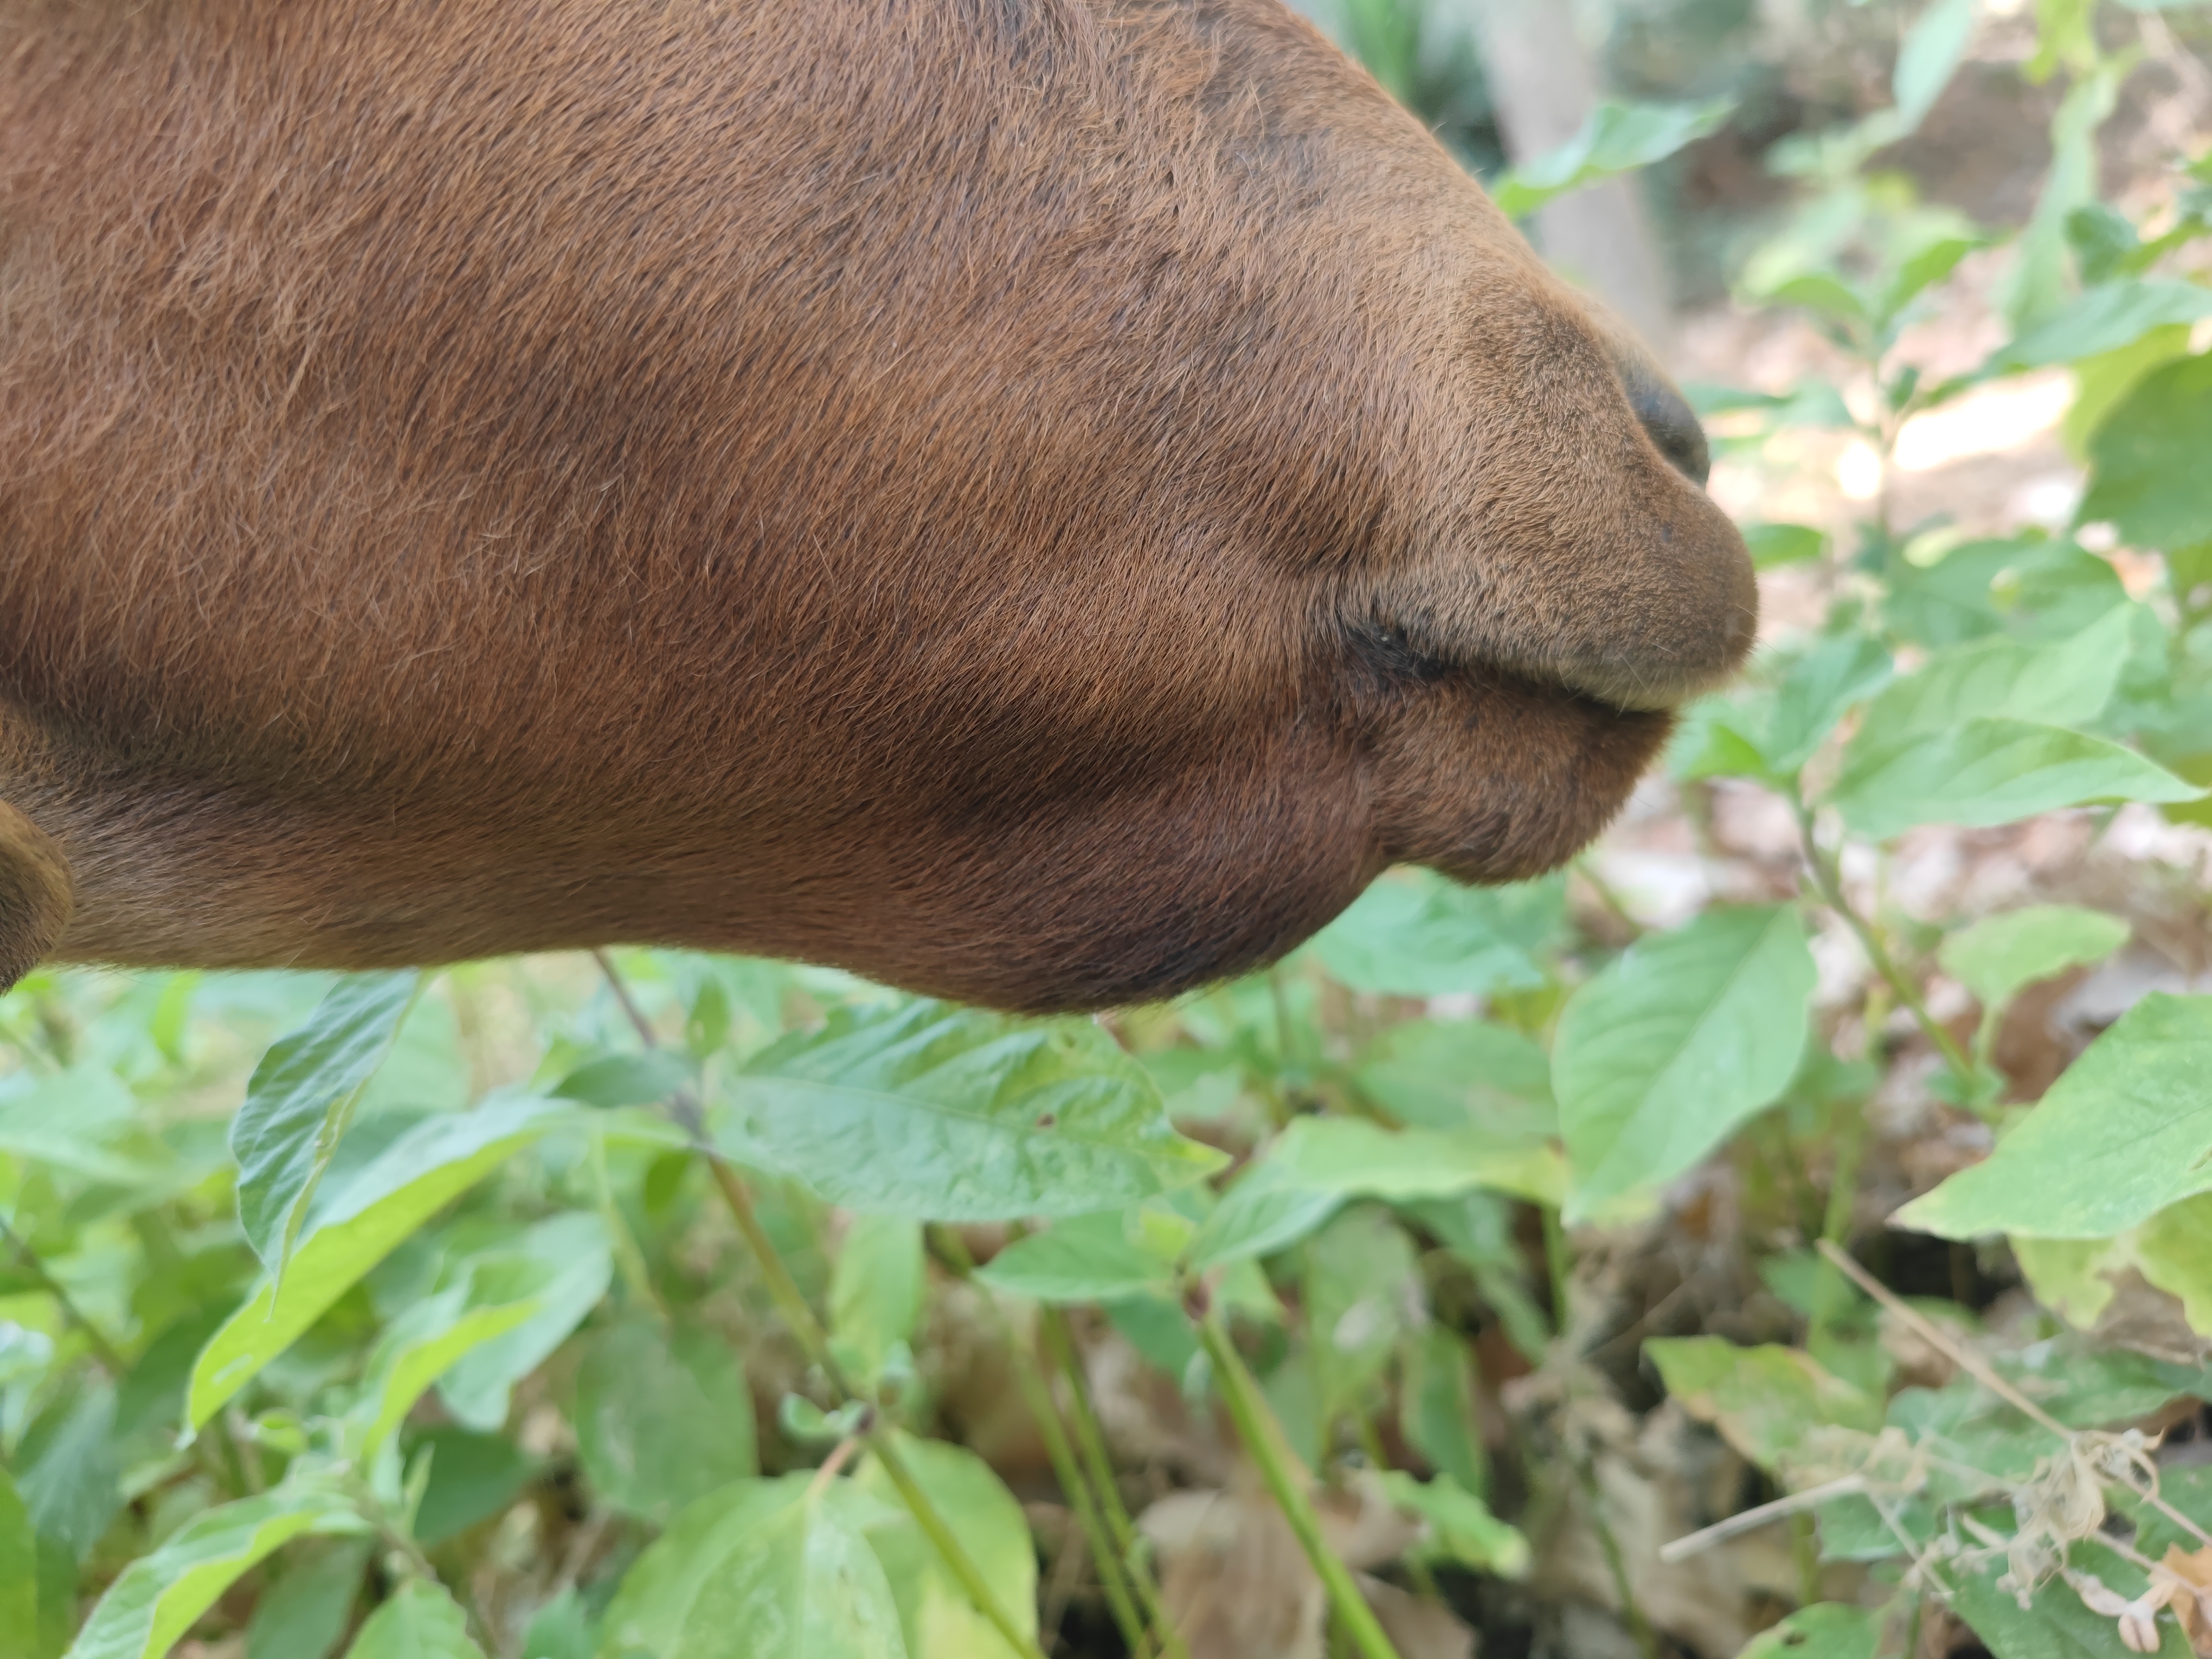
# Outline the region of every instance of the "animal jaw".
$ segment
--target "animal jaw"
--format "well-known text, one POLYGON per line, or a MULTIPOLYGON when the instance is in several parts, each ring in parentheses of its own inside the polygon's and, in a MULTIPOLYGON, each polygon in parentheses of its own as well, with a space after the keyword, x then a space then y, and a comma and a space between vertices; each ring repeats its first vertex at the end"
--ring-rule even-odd
POLYGON ((493 10, 164 0, 134 13, 0 0, 0 975, 43 956, 141 964, 376 966, 628 940, 799 957, 1005 1007, 1086 1007, 1162 994, 1271 959, 1320 926, 1393 860, 1495 882, 1556 865, 1603 827, 1665 735, 1668 708, 1729 673, 1750 643, 1757 603, 1741 539, 1682 470, 1696 458, 1662 379, 1542 265, 1427 133, 1276 0, 698 8, 678 31, 647 0, 520 0, 493 10))

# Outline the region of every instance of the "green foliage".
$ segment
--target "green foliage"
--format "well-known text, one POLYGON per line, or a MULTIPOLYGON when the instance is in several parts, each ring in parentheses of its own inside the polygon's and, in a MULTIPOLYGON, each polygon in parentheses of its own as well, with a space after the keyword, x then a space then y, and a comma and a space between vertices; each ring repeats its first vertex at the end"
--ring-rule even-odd
MULTIPOLYGON (((1134 1528, 1092 1389, 1114 1367, 1200 1425, 1224 1408, 1328 1590, 1340 1634, 1378 1653, 1302 1477, 1396 1540, 1370 1567, 1417 1587, 1443 1570, 1522 1577, 1563 1514, 1607 1514, 1607 1428, 1632 1363, 1769 1483, 1800 1533, 1800 1606, 1745 1651, 1850 1659, 1900 1650, 1921 1592, 1940 1593, 1997 1656, 2115 1656, 2150 1581, 2081 1515, 2124 1515, 2145 1559, 2212 1523, 2212 1486, 2169 1468, 2153 1505, 2127 1429, 2212 1395, 2203 1370, 2112 1338, 2144 1297, 2212 1338, 2212 998, 2141 998, 2032 1105, 2008 1102, 1995 1039, 2026 987, 2107 960, 2130 936, 2121 917, 2069 904, 1908 916, 1880 880, 1903 836, 2135 803, 2212 818, 2212 378, 2188 345, 2212 295, 2174 256, 2212 228, 2204 163, 2142 224, 2094 199, 2094 142, 2126 70, 2088 0, 2040 4, 2032 74, 2060 84, 2053 166, 2029 225, 2010 239, 1929 204, 1872 159, 1924 123, 1971 46, 1977 7, 1942 0, 1911 10, 1883 108, 1769 155, 1798 193, 1742 271, 1748 300, 1798 308, 1847 355, 1857 384, 1692 392, 1757 445, 1792 427, 1851 434, 1887 467, 1905 422, 2006 375, 2063 368, 2079 390, 2066 436, 2090 468, 2079 537, 1893 525, 1879 495, 1856 539, 1805 523, 1747 526, 1756 563, 1829 602, 1680 723, 1667 765, 1691 791, 1759 794, 1798 830, 1797 861, 1665 928, 1603 887, 1603 865, 1492 890, 1395 870, 1276 969, 1100 1021, 1003 1019, 794 966, 636 951, 616 957, 624 1001, 580 958, 461 966, 436 976, 36 974, 0 1006, 0 1658, 154 1659, 192 1637, 260 1659, 503 1655, 533 1659, 1036 1659, 1042 1543, 1128 1648, 1159 1653, 1158 1562, 1134 1528), (1612 1305, 1622 1270, 1709 1231, 1735 1206, 1744 1295, 1790 1340, 1734 1342, 1612 1305), (1960 1302, 1905 1301, 1843 1263, 1884 1261, 1881 1222, 1960 1243, 1953 1268, 2021 1276, 2043 1307, 1984 1328, 1960 1302), (1896 1170, 1861 1191, 1877 1084, 1991 1149, 1899 1209, 1896 1170), (1970 373, 1937 380, 1910 359, 1913 328, 1971 257, 1996 267, 2009 337, 1970 373), (1038 1535, 1002 1476, 1034 1431, 1068 1507, 1038 1535), (1929 1006, 1962 989, 1980 1010, 1971 1042, 1929 1006), (1845 1606, 1818 1555, 1869 1599, 1845 1606), (1014 1379, 978 1413, 977 1379, 1014 1379)), ((1571 145, 1498 185, 1512 213, 1667 154, 1728 118, 1715 105, 1605 106, 1571 145)), ((1409 0, 1360 0, 1346 22, 1408 96, 1434 81, 1441 38, 1409 0)), ((2184 1651, 2172 1614, 2150 1609, 2149 1639, 2184 1651)))

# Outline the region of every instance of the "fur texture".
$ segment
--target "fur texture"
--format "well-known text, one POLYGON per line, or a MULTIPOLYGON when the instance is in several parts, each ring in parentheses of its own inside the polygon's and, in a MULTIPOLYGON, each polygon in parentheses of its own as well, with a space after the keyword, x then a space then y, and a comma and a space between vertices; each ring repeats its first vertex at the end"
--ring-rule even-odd
POLYGON ((1324 922, 1393 860, 1501 881, 1557 864, 1607 821, 1665 734, 1668 708, 1730 672, 1753 637, 1756 591, 1736 532, 1684 472, 1680 400, 1533 254, 1431 137, 1278 0, 0 0, 0 979, 44 955, 134 964, 373 966, 623 940, 834 962, 894 983, 1012 1008, 1085 1007, 1162 994, 1270 959, 1324 922))

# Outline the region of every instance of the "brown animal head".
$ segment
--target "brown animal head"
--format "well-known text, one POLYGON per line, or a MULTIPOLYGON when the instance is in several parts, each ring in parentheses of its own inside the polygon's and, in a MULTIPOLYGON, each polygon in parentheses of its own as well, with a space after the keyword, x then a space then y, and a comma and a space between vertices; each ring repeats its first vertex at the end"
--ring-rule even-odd
POLYGON ((0 973, 44 953, 132 963, 367 966, 629 939, 795 956, 1000 1006, 1066 1008, 1156 995, 1269 959, 1321 925, 1394 860, 1498 882, 1554 866, 1602 827, 1662 738, 1671 706, 1729 674, 1752 640, 1756 596, 1740 539, 1701 490, 1703 439, 1656 371, 1553 277, 1427 133, 1277 0, 509 1, 413 9, 338 0, 0 0, 0 973))

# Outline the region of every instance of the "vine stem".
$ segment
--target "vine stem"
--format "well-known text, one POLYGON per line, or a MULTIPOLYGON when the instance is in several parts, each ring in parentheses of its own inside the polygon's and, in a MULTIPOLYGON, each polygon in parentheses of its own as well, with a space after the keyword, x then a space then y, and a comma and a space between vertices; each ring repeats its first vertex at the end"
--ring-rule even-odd
MULTIPOLYGON (((1007 1346, 1018 1387, 1042 1435, 1056 1477, 1073 1509, 1097 1568, 1102 1588, 1113 1618, 1134 1659, 1152 1659, 1152 1639, 1136 1600, 1139 1595, 1158 1618, 1158 1603, 1138 1561, 1123 1556, 1100 1501, 1068 1437, 1068 1431, 1031 1343, 1017 1332, 987 1290, 983 1297, 1007 1346)), ((963 1240, 949 1227, 929 1230, 939 1261, 963 1279, 972 1280, 975 1265, 963 1240)), ((1158 1626, 1164 1638, 1175 1640, 1163 1620, 1158 1626)))
POLYGON ((56 1279, 28 1243, 4 1217, 0 1217, 0 1236, 5 1238, 27 1274, 47 1294, 54 1298, 64 1320, 77 1329, 85 1339, 95 1358, 114 1377, 119 1381, 129 1369, 128 1362, 96 1323, 77 1305, 65 1287, 56 1279))
MULTIPOLYGON (((799 1345, 844 1402, 870 1403, 852 1384, 832 1352, 826 1331, 764 1230, 744 1182, 704 1135, 698 1103, 686 1097, 672 1103, 672 1109, 690 1135, 692 1152, 701 1158, 763 1273, 771 1297, 799 1345)), ((860 1436, 912 1516, 969 1599, 1014 1652, 1026 1659, 1045 1659, 1035 1638, 1023 1632, 897 1451, 891 1431, 872 1413, 860 1436)), ((626 987, 611 959, 603 951, 594 951, 595 959, 645 1046, 658 1048, 659 1038, 626 987)))
POLYGON ((1401 1659, 1346 1565, 1328 1546, 1294 1456, 1285 1443, 1256 1382, 1229 1336, 1218 1310, 1209 1309, 1197 1322, 1197 1332, 1212 1364, 1234 1425, 1246 1449, 1258 1465, 1280 1510, 1322 1583, 1339 1621, 1365 1659, 1401 1659))
POLYGON ((1819 896, 1844 922, 1860 943, 1875 968, 1939 1053, 1960 1086, 1964 1097, 1971 1100, 1978 1079, 1972 1062, 1946 1028, 1931 1015, 1918 989, 1895 961, 1869 921, 1851 906, 1842 889, 1839 868, 1817 842, 1813 809, 1799 796, 1791 802, 1799 825, 1805 860, 1819 896))

